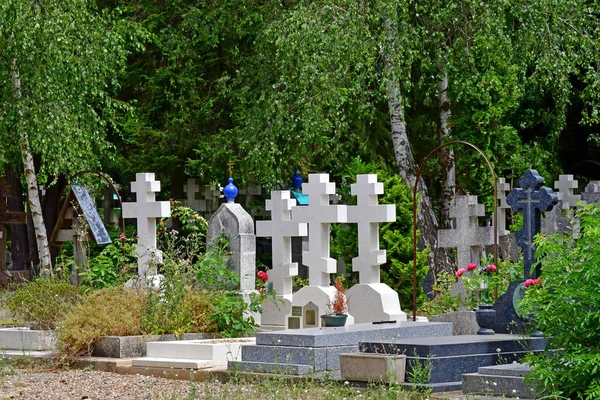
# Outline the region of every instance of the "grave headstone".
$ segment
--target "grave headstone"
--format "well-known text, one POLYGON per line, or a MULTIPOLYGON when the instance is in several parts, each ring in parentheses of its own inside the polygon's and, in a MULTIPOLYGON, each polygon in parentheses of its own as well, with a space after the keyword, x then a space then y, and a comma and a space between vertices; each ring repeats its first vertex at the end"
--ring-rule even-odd
POLYGON ((229 177, 229 184, 225 187, 224 192, 227 202, 222 204, 214 214, 210 217, 207 236, 207 248, 211 247, 219 235, 223 234, 229 240, 229 248, 231 255, 229 262, 229 268, 239 276, 240 280, 240 292, 246 299, 250 292, 254 292, 256 288, 255 283, 255 276, 256 238, 254 230, 254 222, 251 217, 240 204, 234 202, 238 192, 237 188, 233 184, 233 179, 229 177))
POLYGON ((559 180, 554 182, 554 188, 558 190, 557 194, 558 200, 557 205, 545 213, 541 222, 541 231, 547 234, 568 233, 577 238, 578 232, 578 224, 575 219, 574 212, 579 201, 581 201, 581 195, 575 195, 572 191, 578 187, 578 181, 573 179, 573 175, 560 175, 559 180))
POLYGON ((456 225, 456 229, 452 229, 438 230, 438 247, 455 247, 457 250, 457 258, 458 268, 465 268, 470 262, 479 265, 482 246, 494 244, 493 227, 487 226, 479 228, 478 221, 478 217, 486 215, 484 205, 477 203, 477 196, 469 196, 455 196, 454 203, 449 210, 449 216, 455 219, 456 225))
POLYGON ((156 181, 154 173, 137 173, 135 181, 131 183, 131 191, 136 194, 136 202, 123 202, 123 218, 135 218, 137 221, 137 228, 138 242, 136 250, 138 258, 138 277, 144 279, 156 274, 156 264, 162 261, 162 254, 156 247, 156 218, 170 217, 170 203, 167 201, 156 201, 155 197, 156 193, 160 192, 160 181, 156 181))
POLYGON ((541 187, 544 180, 536 170, 528 170, 520 179, 521 188, 514 188, 507 197, 507 203, 512 207, 513 211, 521 211, 523 214, 523 228, 516 233, 516 244, 523 248, 524 268, 524 279, 534 278, 540 275, 539 266, 532 274, 531 267, 535 260, 535 248, 533 244, 533 238, 541 229, 541 212, 551 210, 558 201, 557 194, 553 192, 550 188, 541 187))
POLYGON ((396 212, 395 205, 378 205, 378 196, 384 192, 383 183, 377 181, 377 175, 373 174, 357 175, 357 183, 351 185, 351 194, 357 196, 357 206, 348 206, 347 213, 347 223, 358 223, 358 256, 352 259, 353 271, 359 272, 359 283, 351 287, 346 293, 349 300, 349 313, 354 317, 355 323, 382 321, 405 321, 407 317, 401 309, 398 293, 385 284, 380 282, 380 266, 386 262, 386 251, 379 249, 379 222, 391 222, 396 220, 396 212))
POLYGON ((600 188, 598 184, 596 183, 589 183, 586 187, 584 192, 581 195, 583 202, 584 200, 586 204, 596 203, 600 204, 600 188))
POLYGON ((509 183, 505 182, 505 178, 500 177, 502 178, 498 178, 497 187, 497 193, 498 205, 496 209, 497 221, 497 231, 498 237, 509 235, 510 231, 506 229, 506 210, 511 208, 506 201, 506 193, 510 191, 511 188, 509 183))
POLYGON ((291 217, 291 209, 296 206, 296 200, 290 197, 290 191, 271 191, 271 200, 266 200, 266 210, 271 212, 271 221, 256 221, 256 235, 260 237, 272 237, 272 268, 268 273, 269 281, 276 293, 277 303, 269 302, 263 306, 262 325, 285 326, 285 318, 291 311, 293 294, 292 289, 292 278, 298 274, 298 264, 292 261, 292 237, 302 237, 308 234, 306 223, 292 222, 291 217))
MULTIPOLYGON (((330 257, 330 223, 342 223, 347 221, 347 208, 343 205, 329 205, 329 195, 335 193, 335 183, 329 182, 329 174, 310 174, 308 181, 302 185, 302 191, 304 195, 308 195, 308 205, 292 208, 292 221, 300 223, 308 223, 309 245, 308 251, 303 252, 303 264, 309 268, 309 285, 302 288, 293 296, 292 310, 286 321, 286 325, 301 328, 320 325, 320 316, 326 314, 327 306, 331 301, 335 293, 335 288, 330 285, 330 274, 336 273, 336 261, 330 257), (309 324, 314 321, 315 325, 309 324), (311 307, 307 308, 310 303, 311 307)), ((347 324, 353 323, 353 319, 350 315, 347 320, 347 324)))
POLYGON ((199 180, 195 178, 189 178, 183 188, 187 195, 186 199, 183 202, 184 205, 191 208, 196 211, 204 213, 211 213, 217 209, 220 192, 217 188, 215 184, 208 184, 204 185, 200 184, 199 180))

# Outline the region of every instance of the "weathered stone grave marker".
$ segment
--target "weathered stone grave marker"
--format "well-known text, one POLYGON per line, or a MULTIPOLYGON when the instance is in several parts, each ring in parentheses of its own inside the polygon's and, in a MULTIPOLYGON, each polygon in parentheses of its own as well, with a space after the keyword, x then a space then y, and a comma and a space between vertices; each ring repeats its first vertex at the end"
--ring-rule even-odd
POLYGON ((511 188, 509 183, 505 182, 505 178, 500 177, 502 178, 498 178, 497 185, 497 192, 498 206, 496 207, 497 229, 497 233, 499 237, 508 235, 510 232, 506 228, 506 210, 510 209, 510 205, 506 201, 506 193, 510 191, 511 188))
POLYGON ((183 188, 187 196, 183 203, 186 206, 191 208, 196 211, 210 213, 217 209, 219 195, 220 193, 214 184, 201 185, 197 178, 189 178, 183 188))
POLYGON ((292 237, 300 237, 308 235, 307 224, 291 221, 291 209, 296 206, 296 200, 290 198, 290 191, 271 191, 271 200, 266 200, 266 210, 271 212, 271 221, 256 221, 256 235, 262 237, 272 237, 272 268, 268 273, 269 281, 276 293, 277 303, 269 302, 263 306, 262 325, 285 326, 285 318, 291 311, 293 295, 292 290, 292 278, 298 274, 298 264, 292 261, 292 254, 291 241, 292 237))
POLYGON ((586 204, 596 203, 600 204, 600 189, 597 183, 589 183, 586 187, 584 192, 581 194, 582 200, 586 202, 586 204))
POLYGON ((481 249, 482 246, 490 245, 494 243, 493 228, 489 226, 479 227, 478 222, 478 217, 486 215, 484 205, 477 203, 477 196, 455 196, 454 203, 449 210, 449 216, 455 219, 456 223, 456 229, 452 229, 438 230, 438 247, 455 247, 457 250, 457 258, 458 268, 465 268, 470 262, 479 265, 481 249))
POLYGON ((137 173, 135 181, 131 183, 131 191, 136 194, 136 202, 127 202, 123 203, 123 218, 135 218, 137 221, 137 226, 138 242, 136 250, 138 258, 138 277, 144 279, 156 274, 156 264, 162 261, 162 255, 156 247, 156 218, 170 217, 170 203, 167 201, 161 201, 157 202, 155 198, 156 193, 160 191, 160 181, 155 181, 155 173, 137 173))
POLYGON ((357 205, 347 207, 347 223, 358 223, 358 256, 352 259, 353 271, 359 272, 359 283, 350 288, 347 292, 349 300, 349 312, 354 318, 356 323, 379 321, 406 321, 406 315, 401 309, 398 294, 387 285, 380 282, 380 266, 386 262, 386 251, 379 249, 379 222, 391 222, 396 220, 396 210, 394 205, 378 205, 378 195, 384 192, 383 183, 377 181, 377 175, 373 174, 357 175, 357 183, 351 185, 351 194, 357 196, 357 205))
POLYGON ((546 212, 541 221, 541 231, 547 234, 553 234, 566 232, 577 236, 577 223, 573 219, 572 211, 576 208, 577 204, 581 199, 581 195, 575 195, 572 191, 578 187, 578 181, 573 179, 573 175, 560 175, 559 180, 554 182, 554 188, 558 189, 557 196, 558 200, 557 205, 550 210, 546 212), (568 213, 566 218, 564 213, 568 213), (573 223, 575 222, 575 227, 573 223))
POLYGON ((256 238, 254 230, 254 222, 251 217, 240 204, 234 202, 239 190, 233 185, 233 178, 229 178, 229 183, 224 189, 224 193, 227 202, 222 204, 212 216, 209 221, 207 237, 207 248, 211 247, 218 236, 222 234, 228 239, 231 255, 228 267, 240 277, 240 292, 248 302, 250 293, 256 290, 255 277, 256 238))

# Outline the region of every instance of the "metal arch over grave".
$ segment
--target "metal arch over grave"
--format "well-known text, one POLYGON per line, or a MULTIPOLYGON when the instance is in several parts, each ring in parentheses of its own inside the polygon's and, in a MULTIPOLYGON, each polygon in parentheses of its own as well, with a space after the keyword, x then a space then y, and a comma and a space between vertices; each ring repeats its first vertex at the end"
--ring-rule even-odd
MULTIPOLYGON (((481 149, 471 143, 464 141, 451 141, 436 147, 428 154, 419 169, 415 181, 413 189, 413 321, 416 321, 416 312, 417 304, 416 299, 417 281, 416 255, 417 251, 416 224, 417 190, 420 178, 427 163, 438 151, 447 146, 458 144, 465 145, 477 151, 485 160, 489 168, 492 175, 492 184, 494 195, 494 204, 498 206, 497 185, 496 176, 491 162, 481 149)), ((494 263, 497 264, 497 241, 498 237, 497 226, 497 207, 495 207, 493 221, 494 219, 494 263)))
POLYGON ((89 228, 86 234, 86 239, 94 240, 99 244, 107 244, 112 242, 90 196, 85 186, 74 185, 71 189, 61 209, 57 222, 50 238, 50 244, 60 243, 68 241, 73 241, 74 257, 74 261, 72 277, 73 284, 78 285, 81 283, 80 274, 84 265, 84 251, 80 240, 82 235, 78 234, 82 228, 80 219, 80 215, 84 216, 87 222, 89 228))

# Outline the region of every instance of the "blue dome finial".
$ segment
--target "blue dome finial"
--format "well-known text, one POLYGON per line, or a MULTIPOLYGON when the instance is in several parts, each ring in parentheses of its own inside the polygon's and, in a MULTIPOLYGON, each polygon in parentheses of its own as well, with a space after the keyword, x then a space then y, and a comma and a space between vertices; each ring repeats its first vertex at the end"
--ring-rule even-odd
POLYGON ((292 177, 292 189, 297 191, 301 189, 303 181, 303 180, 302 176, 298 173, 299 168, 297 167, 295 167, 295 169, 294 173, 292 177))
POLYGON ((238 194, 238 189, 233 183, 233 178, 229 177, 231 178, 228 178, 228 183, 223 190, 223 193, 225 197, 227 202, 234 202, 235 198, 238 194))

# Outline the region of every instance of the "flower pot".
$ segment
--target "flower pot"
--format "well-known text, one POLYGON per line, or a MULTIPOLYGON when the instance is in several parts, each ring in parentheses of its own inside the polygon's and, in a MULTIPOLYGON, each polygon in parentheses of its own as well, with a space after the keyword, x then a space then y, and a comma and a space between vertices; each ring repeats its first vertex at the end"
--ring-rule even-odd
POLYGON ((322 322, 322 326, 327 327, 340 327, 346 325, 347 315, 322 315, 321 318, 322 322))
POLYGON ((496 322, 496 310, 493 309, 493 305, 489 304, 480 304, 476 311, 476 321, 480 328, 477 334, 480 335, 494 335, 495 333, 494 329, 496 322))

